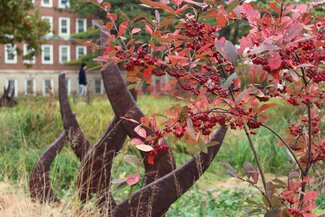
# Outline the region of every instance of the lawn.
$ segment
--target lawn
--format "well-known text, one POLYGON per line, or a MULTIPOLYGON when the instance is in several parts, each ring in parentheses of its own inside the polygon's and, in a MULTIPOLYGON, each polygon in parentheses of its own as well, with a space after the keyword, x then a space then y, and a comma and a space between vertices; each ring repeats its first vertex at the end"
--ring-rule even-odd
MULTIPOLYGON (((40 97, 36 98, 18 98, 18 106, 11 108, 0 108, 0 184, 7 187, 0 188, 0 194, 5 195, 7 199, 0 198, 0 214, 8 212, 5 205, 1 205, 1 200, 11 200, 7 198, 24 197, 24 201, 28 201, 28 179, 35 162, 48 145, 58 136, 63 129, 57 99, 40 97), (3 189, 12 189, 7 191, 3 189)), ((229 131, 221 148, 216 158, 208 170, 193 188, 178 200, 168 211, 167 216, 247 216, 250 208, 246 202, 247 198, 259 198, 257 192, 252 188, 228 176, 227 172, 222 162, 226 161, 240 172, 244 162, 254 163, 253 157, 243 132, 237 131, 229 131)), ((80 163, 67 145, 55 160, 51 168, 51 175, 54 188, 63 200, 63 204, 68 204, 72 207, 78 207, 75 190, 75 177, 80 163)), ((105 129, 113 116, 113 112, 106 97, 96 97, 91 105, 73 102, 71 104, 82 129, 89 140, 94 143, 105 129)), ((278 140, 261 128, 253 138, 268 178, 285 176, 292 168, 291 161, 282 159, 290 159, 286 150, 282 147, 277 146, 278 140)), ((171 104, 184 103, 169 97, 139 96, 138 104, 146 115, 163 113, 171 104)), ((293 118, 295 111, 286 105, 282 105, 268 114, 272 117, 268 124, 276 130, 288 125, 288 120, 293 118)), ((113 169, 113 179, 125 176, 130 173, 135 172, 136 168, 123 160, 124 153, 136 153, 129 145, 127 140, 123 149, 114 162, 113 169)), ((176 157, 178 167, 191 157, 184 144, 171 138, 169 140, 176 157)), ((130 187, 114 186, 114 196, 119 200, 128 196, 130 187)), ((320 195, 318 201, 319 209, 325 209, 324 195, 320 195)), ((35 209, 40 209, 40 205, 25 202, 26 206, 35 209)), ((56 216, 67 216, 69 211, 63 212, 61 207, 56 216)), ((47 205, 43 210, 51 209, 55 210, 56 208, 47 205)), ((160 116, 159 123, 164 120, 160 116)), ((23 216, 27 214, 22 212, 23 216)))

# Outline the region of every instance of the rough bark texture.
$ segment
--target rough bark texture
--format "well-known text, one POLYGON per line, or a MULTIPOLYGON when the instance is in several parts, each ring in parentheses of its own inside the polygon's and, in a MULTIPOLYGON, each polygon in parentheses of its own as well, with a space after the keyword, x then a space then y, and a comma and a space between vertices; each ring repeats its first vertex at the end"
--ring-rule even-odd
MULTIPOLYGON (((142 188, 137 192, 133 194, 130 198, 117 205, 111 194, 111 170, 113 161, 115 156, 122 147, 126 137, 143 139, 133 130, 138 124, 126 119, 133 119, 139 122, 144 115, 136 104, 135 100, 136 96, 134 90, 129 91, 116 65, 110 64, 103 68, 102 73, 105 89, 114 112, 115 116, 113 120, 101 137, 95 145, 91 145, 82 132, 69 104, 65 83, 65 75, 59 75, 59 97, 60 107, 64 130, 60 137, 47 149, 38 161, 32 173, 30 183, 30 189, 32 198, 45 202, 51 201, 55 202, 59 201, 52 190, 49 176, 50 166, 56 155, 60 152, 64 145, 65 141, 69 142, 74 152, 81 162, 81 164, 77 178, 77 190, 81 201, 85 202, 96 193, 99 207, 108 211, 108 216, 117 217, 141 217, 145 216, 152 217, 161 217, 166 213, 171 204, 187 191, 204 172, 208 167, 218 152, 227 130, 227 127, 221 127, 210 142, 218 144, 208 148, 207 154, 201 152, 197 154, 189 161, 176 170, 175 161, 171 149, 167 151, 158 153, 155 157, 155 162, 152 166, 144 159, 145 176, 142 188)), ((151 129, 145 128, 148 136, 154 133, 151 129)), ((146 152, 140 152, 143 158, 147 157, 146 152)), ((165 140, 164 144, 168 145, 165 140)))
POLYGON ((51 187, 51 181, 49 175, 51 165, 53 161, 56 156, 63 148, 66 141, 66 135, 63 131, 60 136, 51 144, 41 156, 37 162, 32 172, 29 184, 30 188, 31 197, 36 200, 43 202, 59 202, 59 200, 55 194, 51 187))
MULTIPOLYGON (((144 115, 141 111, 137 106, 130 93, 128 90, 126 85, 117 66, 112 63, 102 70, 102 75, 104 83, 105 89, 112 107, 115 113, 119 117, 123 117, 133 119, 139 121, 144 115)), ((144 161, 145 173, 144 186, 165 175, 172 171, 176 168, 174 158, 172 153, 169 148, 169 150, 160 154, 154 165, 148 164, 146 160, 144 161)), ((134 132, 134 129, 138 124, 129 121, 123 118, 121 121, 129 137, 142 139, 138 134, 134 132)), ((147 132, 147 136, 153 134, 153 131, 147 128, 145 128, 147 132)), ((142 156, 146 158, 146 154, 142 152, 142 156)))
POLYGON ((227 130, 227 127, 221 127, 214 136, 210 142, 217 142, 218 144, 209 148, 207 154, 201 152, 196 154, 195 156, 181 167, 144 187, 134 194, 132 195, 131 200, 126 200, 116 207, 109 216, 124 217, 159 217, 165 214, 172 203, 176 201, 181 195, 185 193, 206 170, 218 152, 227 130))
POLYGON ((15 92, 14 88, 11 88, 10 82, 8 86, 9 87, 4 87, 4 92, 0 99, 0 107, 12 107, 16 105, 17 103, 15 99, 14 98, 14 92, 15 92))

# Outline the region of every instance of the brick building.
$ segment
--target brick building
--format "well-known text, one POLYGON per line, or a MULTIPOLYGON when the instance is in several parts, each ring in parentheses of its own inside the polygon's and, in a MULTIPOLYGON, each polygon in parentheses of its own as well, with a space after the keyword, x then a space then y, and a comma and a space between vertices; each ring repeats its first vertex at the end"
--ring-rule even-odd
MULTIPOLYGON (((85 46, 70 40, 70 34, 83 32, 92 26, 92 18, 78 15, 67 10, 69 6, 69 0, 32 0, 36 7, 39 11, 43 19, 47 19, 51 27, 51 32, 45 36, 46 41, 42 46, 42 51, 41 55, 37 56, 30 62, 33 67, 27 68, 22 56, 17 56, 14 48, 17 46, 22 50, 24 55, 28 53, 27 44, 18 44, 14 46, 10 45, 0 45, 0 95, 3 91, 3 87, 10 83, 15 89, 15 95, 47 95, 52 91, 56 93, 58 86, 58 75, 63 72, 66 73, 68 90, 69 94, 77 91, 78 85, 78 73, 79 67, 66 65, 62 63, 77 59, 91 51, 85 46)), ((99 72, 92 72, 87 74, 88 83, 93 92, 98 94, 103 92, 103 86, 99 72)))

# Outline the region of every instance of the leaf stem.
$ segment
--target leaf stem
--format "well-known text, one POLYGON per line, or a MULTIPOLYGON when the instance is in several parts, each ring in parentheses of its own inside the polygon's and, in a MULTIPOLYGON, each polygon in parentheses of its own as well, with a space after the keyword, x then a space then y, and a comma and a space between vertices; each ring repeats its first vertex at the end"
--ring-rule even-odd
POLYGON ((302 167, 297 158, 290 147, 278 133, 273 130, 273 129, 266 125, 262 124, 261 126, 262 126, 270 131, 276 136, 280 139, 280 140, 286 147, 290 153, 296 163, 299 167, 301 172, 302 172, 304 176, 305 175, 305 171, 302 167))
POLYGON ((250 135, 247 128, 246 124, 244 124, 244 130, 246 134, 247 139, 248 137, 249 144, 252 150, 256 163, 262 179, 263 185, 265 192, 267 192, 266 180, 265 175, 262 169, 260 162, 258 158, 258 155, 256 150, 254 146, 250 135))

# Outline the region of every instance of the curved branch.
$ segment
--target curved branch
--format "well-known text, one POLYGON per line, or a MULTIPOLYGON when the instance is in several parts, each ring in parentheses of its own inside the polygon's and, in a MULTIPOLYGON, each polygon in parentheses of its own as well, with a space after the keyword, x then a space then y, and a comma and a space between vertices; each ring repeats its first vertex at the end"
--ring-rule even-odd
POLYGON ((208 148, 208 153, 206 154, 201 152, 194 155, 194 157, 182 166, 166 175, 142 188, 131 196, 130 200, 126 200, 117 206, 112 212, 110 216, 119 217, 143 216, 152 217, 159 217, 164 215, 167 211, 170 205, 174 202, 192 186, 195 182, 206 170, 218 152, 227 130, 227 127, 221 127, 215 134, 210 142, 218 142, 218 144, 208 148))
POLYGON ((29 184, 30 188, 31 197, 38 200, 42 202, 59 202, 59 200, 52 189, 49 175, 50 169, 51 164, 56 156, 63 148, 66 140, 66 133, 62 132, 60 136, 51 144, 41 156, 34 167, 31 175, 29 184))
POLYGON ((83 160, 86 154, 90 147, 90 143, 88 142, 81 129, 73 113, 68 100, 67 90, 66 85, 65 74, 60 74, 59 77, 59 98, 61 115, 64 128, 67 135, 67 138, 70 143, 73 150, 76 155, 79 159, 81 161, 83 160))
MULTIPOLYGON (((126 117, 137 120, 139 122, 144 115, 141 111, 137 106, 136 103, 132 97, 130 92, 127 88, 125 82, 122 77, 118 67, 113 64, 109 64, 101 71, 104 83, 104 86, 110 102, 115 113, 119 117, 126 117)), ((151 182, 167 174, 175 169, 175 161, 172 153, 169 149, 168 151, 162 153, 157 156, 159 158, 154 165, 148 164, 146 160, 144 164, 146 173, 143 185, 146 185, 151 182)), ((122 119, 121 122, 123 126, 129 137, 143 139, 133 131, 138 124, 122 119)), ((146 127, 147 135, 152 135, 154 132, 146 127)), ((141 152, 142 156, 146 158, 146 153, 141 152)))
MULTIPOLYGON (((87 200, 92 194, 97 193, 99 208, 104 206, 110 209, 114 208, 116 204, 110 192, 111 170, 114 158, 117 152, 119 152, 127 136, 123 126, 118 118, 115 116, 113 120, 102 136, 97 142, 88 152, 86 157, 81 163, 80 169, 77 178, 77 185, 81 193, 80 195, 80 199, 87 200)), ((136 99, 136 92, 133 88, 131 92, 133 99, 136 99)))

